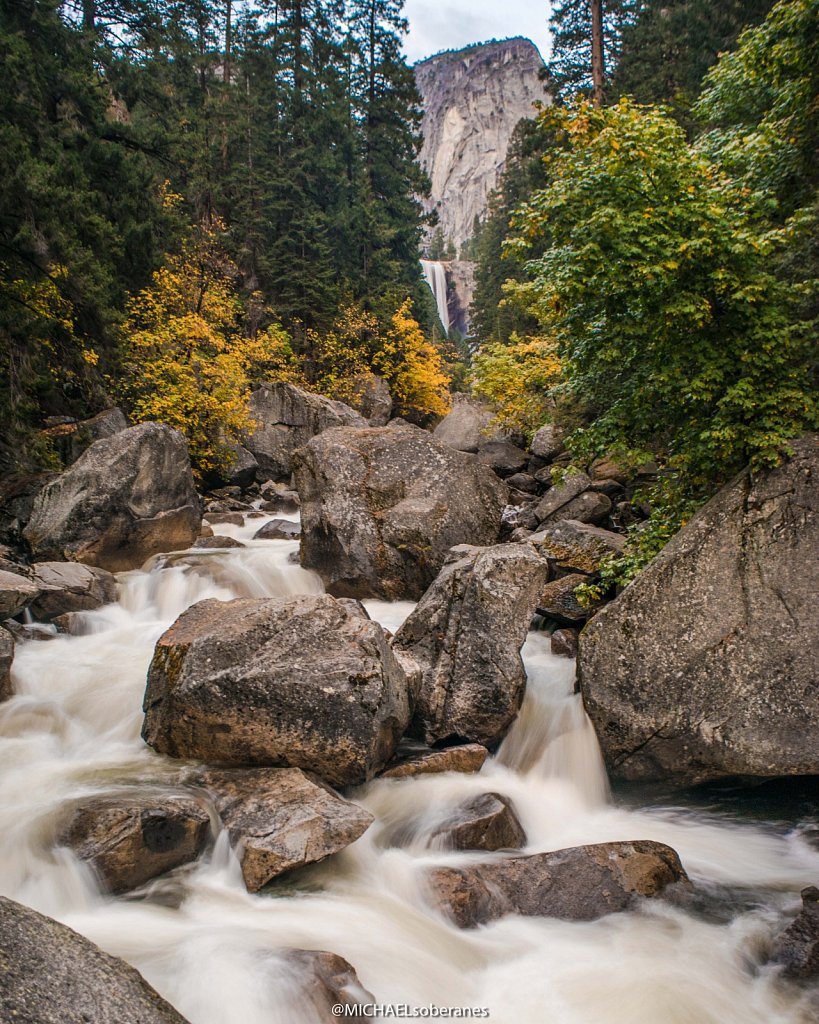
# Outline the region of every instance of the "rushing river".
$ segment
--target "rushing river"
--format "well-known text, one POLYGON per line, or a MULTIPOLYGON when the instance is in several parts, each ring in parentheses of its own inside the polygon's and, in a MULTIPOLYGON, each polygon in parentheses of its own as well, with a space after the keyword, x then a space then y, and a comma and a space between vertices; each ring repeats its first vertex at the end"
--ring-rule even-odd
MULTIPOLYGON (((297 543, 249 540, 263 520, 253 518, 244 527, 217 528, 248 543, 245 549, 180 553, 157 559, 151 569, 120 575, 120 602, 83 616, 83 634, 18 644, 13 673, 16 696, 0 706, 0 892, 59 919, 135 966, 192 1024, 306 1024, 314 1022, 277 951, 286 947, 330 950, 348 959, 378 1003, 488 1007, 492 1024, 806 1024, 816 1020, 817 1004, 805 991, 782 983, 775 968, 758 966, 783 911, 797 908, 799 888, 819 881, 819 853, 797 828, 682 806, 624 806, 613 803, 593 731, 573 690, 573 663, 551 656, 546 636, 532 632, 523 650, 530 682, 521 715, 499 751, 477 775, 446 774, 374 782, 349 794, 376 814, 376 823, 350 848, 251 897, 223 833, 203 860, 153 882, 127 899, 102 896, 88 869, 52 841, 66 803, 97 791, 177 781, 181 765, 152 753, 139 738, 146 671, 156 639, 187 606, 201 599, 320 593, 322 583, 291 560, 297 543), (427 838, 455 803, 486 790, 510 796, 527 833, 530 852, 611 840, 655 839, 675 847, 700 896, 687 911, 660 901, 589 924, 512 916, 475 931, 460 931, 431 910, 423 898, 422 874, 430 865, 481 860, 494 855, 442 852, 427 838)), ((367 602, 371 616, 393 630, 413 608, 409 603, 367 602)))

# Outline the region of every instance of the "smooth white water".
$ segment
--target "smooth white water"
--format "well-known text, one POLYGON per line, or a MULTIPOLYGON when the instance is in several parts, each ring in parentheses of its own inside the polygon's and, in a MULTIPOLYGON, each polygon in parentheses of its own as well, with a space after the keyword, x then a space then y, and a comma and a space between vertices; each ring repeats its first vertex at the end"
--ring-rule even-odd
MULTIPOLYGON (((19 644, 13 669, 17 696, 0 706, 0 892, 58 918, 131 963, 194 1024, 316 1024, 279 952, 287 946, 331 950, 352 962, 363 985, 382 1003, 488 1007, 495 1024, 809 1024, 817 1013, 807 994, 783 984, 774 969, 758 966, 765 943, 781 923, 780 911, 797 906, 799 888, 819 879, 819 854, 794 831, 681 808, 626 809, 611 802, 596 739, 573 688, 573 665, 551 655, 545 635, 531 633, 524 650, 530 684, 521 714, 497 755, 475 776, 453 774, 374 782, 350 794, 377 815, 375 824, 349 849, 276 885, 262 895, 248 895, 224 833, 203 861, 156 880, 128 899, 102 896, 89 872, 65 851, 53 850, 53 831, 67 801, 122 785, 176 783, 184 766, 153 754, 139 739, 145 675, 155 640, 186 606, 202 598, 320 593, 320 580, 290 561, 297 543, 248 540, 263 520, 253 519, 244 526, 218 529, 249 543, 246 549, 184 552, 157 559, 150 571, 121 575, 119 603, 83 616, 83 635, 19 644), (422 873, 432 864, 468 862, 493 855, 442 852, 427 838, 456 802, 486 790, 509 795, 527 832, 530 852, 608 840, 650 838, 672 844, 699 890, 713 895, 720 913, 690 913, 656 900, 642 910, 581 924, 513 916, 474 931, 460 931, 443 920, 424 900, 422 873)), ((369 613, 395 630, 413 605, 371 601, 369 613)))
POLYGON ((432 292, 436 303, 439 319, 447 335, 451 327, 448 305, 446 276, 444 268, 441 262, 421 259, 420 261, 425 281, 432 292))

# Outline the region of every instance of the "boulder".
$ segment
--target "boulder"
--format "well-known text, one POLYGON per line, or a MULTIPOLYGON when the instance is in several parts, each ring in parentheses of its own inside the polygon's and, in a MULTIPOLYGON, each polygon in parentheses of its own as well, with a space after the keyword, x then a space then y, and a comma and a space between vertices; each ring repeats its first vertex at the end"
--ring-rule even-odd
POLYGON ((551 653, 560 657, 572 658, 577 658, 579 640, 577 630, 568 628, 561 628, 554 631, 551 635, 550 642, 551 653))
POLYGON ((35 500, 32 516, 23 533, 37 560, 76 561, 114 571, 134 569, 154 554, 189 547, 199 533, 199 504, 183 434, 160 423, 144 423, 93 443, 70 468, 44 487, 35 500))
POLYGON ((356 408, 367 420, 370 426, 383 426, 388 423, 393 411, 393 400, 387 383, 382 377, 369 373, 360 375, 354 382, 355 398, 354 404, 356 408))
POLYGON ((529 494, 536 494, 539 489, 538 483, 533 477, 526 473, 521 472, 517 472, 506 479, 507 486, 521 492, 529 494))
POLYGON ((802 908, 795 920, 775 939, 770 954, 771 961, 784 967, 784 976, 797 980, 810 980, 819 979, 819 889, 813 885, 801 890, 802 908))
POLYGON ((612 502, 606 494, 599 491, 587 490, 567 502, 545 517, 541 517, 541 506, 538 506, 537 512, 542 526, 565 519, 587 523, 598 524, 604 521, 609 515, 612 509, 612 502))
POLYGON ((227 457, 224 465, 217 471, 219 482, 231 487, 236 487, 244 490, 254 483, 259 466, 257 460, 247 448, 235 442, 228 442, 224 444, 227 451, 227 457))
POLYGON ((247 547, 244 543, 233 538, 217 534, 213 534, 209 536, 202 536, 197 539, 193 545, 194 549, 235 549, 247 547))
POLYGON ((479 462, 490 467, 499 477, 506 478, 520 473, 528 466, 528 456, 523 450, 506 440, 491 440, 479 445, 477 456, 479 462))
POLYGON ((509 798, 497 793, 484 793, 465 801, 454 809, 450 817, 433 832, 431 838, 447 849, 495 851, 505 849, 518 849, 526 845, 526 835, 509 798))
POLYGON ((72 463, 76 461, 91 444, 98 440, 110 437, 127 429, 129 424, 121 409, 114 407, 103 411, 91 418, 75 424, 75 428, 68 438, 67 461, 72 463))
POLYGON ((289 540, 297 540, 301 535, 301 527, 299 523, 277 518, 265 523, 254 535, 253 540, 270 540, 274 539, 289 540))
POLYGON ((340 596, 417 599, 434 580, 451 546, 462 543, 489 544, 497 541, 506 489, 489 468, 479 465, 474 457, 448 448, 417 427, 391 425, 385 428, 328 430, 294 454, 295 479, 302 503, 301 564, 320 573, 329 592, 340 596))
POLYGON ((435 428, 433 435, 436 440, 452 448, 463 452, 476 453, 481 446, 491 440, 504 440, 504 433, 491 427, 496 416, 491 409, 478 399, 464 394, 455 394, 452 398, 452 409, 435 428))
POLYGON ((613 456, 605 456, 595 460, 591 465, 589 470, 589 474, 593 481, 611 480, 621 485, 625 485, 629 480, 631 474, 628 468, 622 465, 613 456))
POLYGON ((487 548, 460 546, 453 549, 446 565, 394 637, 394 647, 408 653, 422 667, 422 683, 414 708, 411 733, 431 745, 467 741, 492 746, 501 740, 518 713, 527 681, 520 652, 549 568, 530 545, 505 544, 487 548))
POLYGON ((343 426, 364 427, 368 424, 361 415, 347 405, 301 389, 289 383, 279 382, 263 385, 251 394, 249 405, 250 418, 257 425, 245 445, 255 458, 261 471, 275 479, 289 476, 292 470, 291 453, 306 444, 311 438, 329 428, 343 426))
POLYGON ((291 514, 300 510, 300 500, 296 491, 283 490, 279 492, 274 492, 269 495, 266 501, 261 504, 261 510, 265 512, 277 512, 285 514, 291 514))
POLYGON ((149 985, 136 970, 121 960, 105 953, 88 940, 65 926, 11 900, 0 896, 0 1021, 24 1024, 177 1024, 187 1024, 184 1018, 149 985))
POLYGON ((118 589, 115 577, 105 569, 72 562, 38 562, 33 567, 33 581, 40 587, 40 593, 29 607, 37 619, 51 620, 66 613, 92 610, 117 600, 118 589))
MULTIPOLYGON (((562 508, 589 488, 591 481, 585 473, 575 473, 566 476, 563 483, 550 487, 538 505, 535 511, 540 522, 550 521, 562 508)), ((564 519, 574 518, 568 515, 558 517, 564 519)))
POLYGON ((12 696, 11 670, 14 654, 14 638, 6 629, 0 626, 0 703, 12 696))
POLYGON ((624 592, 597 615, 581 634, 578 667, 584 702, 597 732, 609 771, 618 779, 669 781, 683 785, 738 775, 766 777, 819 774, 819 690, 816 676, 819 605, 815 598, 819 585, 819 451, 815 434, 794 443, 794 459, 756 477, 745 471, 703 507, 624 592))
MULTIPOLYGON (((362 986, 352 965, 340 956, 326 951, 291 949, 284 955, 289 983, 295 980, 301 989, 299 1005, 308 1007, 314 1012, 316 1020, 328 1022, 341 1016, 334 1007, 377 1004, 375 997, 362 986)), ((366 1014, 354 1015, 366 1018, 366 1014)))
POLYGON ((582 624, 591 615, 592 607, 582 605, 576 596, 578 588, 589 582, 588 577, 580 574, 571 574, 546 584, 541 591, 536 610, 538 614, 562 624, 570 626, 582 624))
POLYGON ((613 912, 632 909, 640 897, 657 897, 673 883, 689 884, 676 852, 666 845, 651 841, 605 843, 525 856, 518 856, 458 868, 442 867, 428 872, 427 881, 434 903, 461 928, 474 927, 513 913, 529 916, 547 916, 569 921, 591 921, 613 912))
POLYGON ((606 559, 623 554, 626 536, 573 520, 563 520, 545 527, 530 538, 541 554, 560 570, 568 572, 578 572, 590 575, 598 571, 606 559))
POLYGON ((375 818, 359 805, 343 799, 319 781, 311 779, 298 769, 263 769, 208 771, 196 780, 209 792, 233 846, 237 848, 244 880, 249 892, 257 892, 272 879, 288 870, 316 862, 344 848, 361 836, 375 818))
POLYGON ((549 422, 537 430, 532 439, 530 450, 536 458, 549 462, 563 450, 564 431, 549 422))
POLYGON ((242 512, 238 511, 207 511, 203 517, 203 521, 211 526, 226 525, 241 527, 244 525, 244 516, 242 512))
POLYGON ((15 572, 0 570, 0 619, 10 618, 16 616, 28 606, 40 593, 40 588, 34 580, 15 572))
POLYGON ((106 890, 117 895, 130 890, 172 869, 196 859, 205 847, 210 833, 210 819, 207 812, 197 800, 189 796, 170 793, 118 793, 86 799, 77 805, 58 831, 57 843, 74 851, 76 856, 90 865, 106 890))
POLYGON ((190 607, 159 639, 150 668, 144 704, 143 739, 161 753, 225 764, 299 767, 313 772, 335 785, 358 784, 370 778, 390 760, 410 718, 409 689, 406 674, 388 646, 383 630, 355 602, 341 602, 325 595, 267 599, 205 600, 190 607))
POLYGON ((463 773, 471 773, 478 772, 488 756, 487 748, 479 744, 464 744, 436 750, 420 747, 403 752, 400 747, 397 755, 379 775, 383 778, 404 778, 419 775, 453 771, 463 773))

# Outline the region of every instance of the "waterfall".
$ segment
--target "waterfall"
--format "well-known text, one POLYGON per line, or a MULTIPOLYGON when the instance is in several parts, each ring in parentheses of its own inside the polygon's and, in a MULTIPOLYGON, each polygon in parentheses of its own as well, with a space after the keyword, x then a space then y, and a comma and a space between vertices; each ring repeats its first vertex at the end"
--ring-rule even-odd
POLYGON ((425 281, 432 293, 435 300, 439 317, 447 335, 450 329, 450 321, 447 297, 447 286, 445 270, 441 262, 421 259, 420 261, 425 281))

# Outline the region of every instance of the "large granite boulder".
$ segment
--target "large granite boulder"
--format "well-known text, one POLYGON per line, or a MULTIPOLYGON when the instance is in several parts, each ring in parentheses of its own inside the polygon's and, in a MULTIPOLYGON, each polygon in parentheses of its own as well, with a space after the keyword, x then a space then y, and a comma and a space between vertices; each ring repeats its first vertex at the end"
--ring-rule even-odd
POLYGON ((522 848, 526 843, 526 836, 510 798, 498 793, 482 793, 458 805, 444 822, 437 827, 430 838, 446 849, 493 851, 522 848))
POLYGON ((400 745, 395 757, 378 775, 382 778, 402 779, 419 775, 452 772, 471 774, 480 770, 489 754, 487 748, 480 744, 465 744, 439 749, 430 749, 407 740, 400 745))
POLYGON ((535 545, 543 556, 559 570, 566 572, 578 572, 590 575, 598 571, 607 559, 621 555, 625 545, 625 536, 588 524, 570 519, 547 525, 528 539, 535 545))
POLYGON ((32 612, 38 619, 52 619, 69 612, 93 610, 116 600, 118 591, 115 577, 108 571, 95 566, 88 566, 73 562, 41 562, 34 565, 33 580, 41 591, 30 606, 32 612))
POLYGON ((491 470, 478 464, 473 456, 453 450, 415 426, 392 426, 365 430, 337 429, 322 433, 294 455, 295 478, 302 504, 301 560, 304 567, 318 571, 331 594, 354 597, 378 597, 388 600, 419 598, 437 575, 451 546, 464 543, 491 544, 497 540, 507 491, 491 470))
POLYGON ((89 864, 105 889, 116 895, 135 888, 155 877, 197 858, 204 848, 210 834, 210 817, 200 802, 188 795, 169 793, 118 793, 89 798, 76 805, 58 830, 57 843, 73 851, 77 857, 89 864))
POLYGON ((452 409, 438 424, 433 432, 435 439, 457 450, 474 454, 484 445, 491 441, 501 441, 506 439, 507 434, 494 426, 495 415, 491 408, 478 399, 464 394, 454 394, 452 402, 452 409))
POLYGON ((390 760, 410 718, 410 694, 406 674, 389 647, 382 628, 370 620, 359 604, 322 595, 269 599, 243 598, 227 602, 210 599, 191 606, 159 639, 150 668, 144 704, 143 739, 162 754, 223 764, 296 767, 313 772, 335 785, 357 784, 370 778, 390 760))
POLYGON ((784 968, 784 974, 791 979, 808 980, 819 979, 819 889, 815 886, 808 886, 801 891, 802 905, 800 912, 791 924, 775 938, 770 953, 770 959, 784 968))
POLYGON ((671 781, 682 785, 731 776, 778 776, 819 774, 819 685, 817 681, 819 622, 819 449, 815 434, 796 442, 793 460, 756 477, 746 471, 714 497, 625 591, 594 618, 581 635, 578 667, 584 702, 597 731, 608 769, 618 779, 671 781))
POLYGON ((640 897, 657 897, 673 883, 690 884, 676 852, 666 845, 652 841, 628 841, 591 845, 526 856, 516 856, 458 868, 440 867, 428 872, 427 881, 434 903, 461 928, 474 927, 513 913, 529 916, 548 916, 570 921, 591 921, 610 913, 631 909, 640 897))
POLYGON ((360 414, 345 404, 306 391, 286 382, 279 382, 260 386, 250 397, 249 414, 256 427, 246 442, 246 447, 255 459, 261 471, 274 479, 289 476, 292 468, 291 453, 306 444, 312 437, 330 428, 344 426, 365 427, 368 423, 360 414))
POLYGON ((68 470, 46 485, 38 495, 24 535, 38 561, 75 561, 102 567, 112 572, 136 568, 154 554, 189 547, 198 534, 200 519, 199 501, 194 484, 184 435, 163 424, 148 422, 94 442, 68 470))
POLYGON ((0 703, 12 696, 11 670, 14 656, 14 637, 0 625, 0 703))
POLYGON ((421 688, 415 703, 411 732, 428 743, 475 742, 491 746, 500 741, 516 717, 524 695, 526 678, 520 652, 549 568, 529 544, 508 544, 484 548, 461 546, 454 548, 446 565, 394 637, 394 648, 408 653, 423 669, 421 688))
POLYGON ((39 596, 41 589, 34 579, 22 574, 22 567, 20 573, 0 569, 0 619, 11 618, 17 615, 39 596))
POLYGON ((121 960, 105 953, 91 942, 67 927, 11 900, 0 896, 0 1020, 9 1024, 171 1024, 186 1024, 185 1019, 150 986, 136 970, 121 960))
POLYGON ((75 428, 69 437, 68 461, 75 462, 88 447, 97 440, 110 437, 128 428, 128 421, 120 408, 113 407, 105 410, 91 418, 74 424, 75 428))
POLYGON ((298 769, 228 769, 207 771, 197 780, 208 792, 239 856, 243 877, 248 891, 257 892, 272 879, 288 870, 316 862, 346 847, 364 833, 375 818, 359 805, 343 799, 318 780, 311 779, 298 769))

